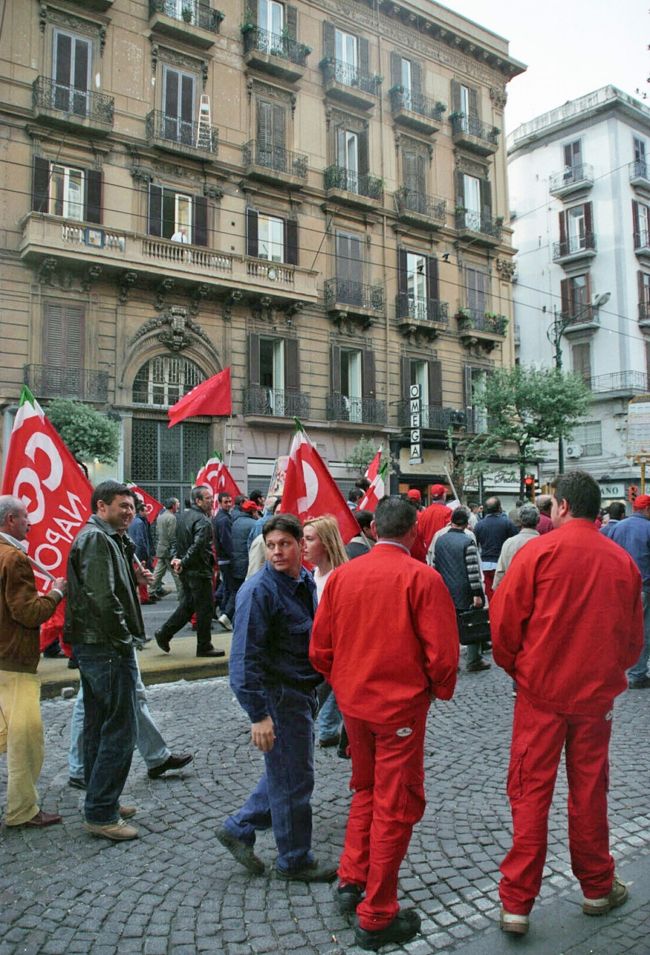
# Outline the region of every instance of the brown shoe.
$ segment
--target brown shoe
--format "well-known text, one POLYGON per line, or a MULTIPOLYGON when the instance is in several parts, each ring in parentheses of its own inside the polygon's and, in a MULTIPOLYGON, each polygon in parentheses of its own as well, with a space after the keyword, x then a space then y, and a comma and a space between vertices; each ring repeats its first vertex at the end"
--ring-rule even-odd
POLYGON ((49 813, 39 810, 31 819, 20 825, 28 827, 40 828, 57 824, 62 823, 62 816, 54 813, 49 813))
POLYGON ((467 665, 467 672, 478 672, 486 670, 491 668, 491 664, 483 659, 479 659, 479 660, 467 665))
POLYGON ((509 934, 522 935, 527 935, 529 928, 529 916, 516 914, 509 912, 502 906, 500 916, 500 927, 502 931, 509 934))
POLYGON ((85 822, 84 827, 91 835, 108 839, 112 841, 125 841, 135 839, 139 837, 138 831, 135 827, 127 825, 122 818, 114 823, 102 825, 85 822))
POLYGON ((623 904, 627 899, 629 895, 627 885, 618 879, 615 874, 613 881, 612 888, 608 895, 597 899, 588 899, 584 896, 582 908, 584 914, 591 916, 600 916, 608 913, 611 909, 616 908, 623 904))
POLYGON ((133 806, 119 806, 118 810, 119 814, 122 819, 128 819, 133 817, 137 812, 137 807, 133 806))

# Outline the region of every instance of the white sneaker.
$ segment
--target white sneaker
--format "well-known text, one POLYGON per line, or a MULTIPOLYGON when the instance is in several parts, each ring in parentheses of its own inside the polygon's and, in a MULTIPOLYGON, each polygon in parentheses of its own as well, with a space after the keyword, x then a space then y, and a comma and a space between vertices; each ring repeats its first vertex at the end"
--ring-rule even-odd
POLYGON ((607 896, 596 899, 588 899, 584 896, 582 908, 584 914, 592 916, 598 916, 606 914, 612 909, 620 906, 626 901, 629 895, 627 885, 619 880, 615 875, 613 881, 612 888, 610 892, 607 896))
POLYGON ((218 621, 226 630, 231 631, 233 630, 233 626, 231 621, 228 616, 224 612, 218 617, 218 621))
POLYGON ((502 931, 510 934, 525 935, 529 929, 529 916, 516 914, 508 912, 502 905, 500 919, 500 927, 502 931))

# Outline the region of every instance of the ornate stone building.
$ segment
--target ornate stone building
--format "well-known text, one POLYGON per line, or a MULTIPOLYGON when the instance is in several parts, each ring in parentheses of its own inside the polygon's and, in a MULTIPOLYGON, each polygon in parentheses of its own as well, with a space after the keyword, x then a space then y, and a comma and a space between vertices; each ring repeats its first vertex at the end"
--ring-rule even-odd
POLYGON ((201 0, 28 0, 7 5, 0 47, 2 158, 0 242, 3 326, 0 401, 4 414, 4 444, 22 382, 27 382, 42 403, 58 395, 79 398, 120 417, 124 449, 117 471, 161 497, 187 489, 197 468, 214 449, 232 453, 232 470, 243 487, 264 486, 276 457, 288 451, 294 415, 301 419, 343 485, 351 478, 343 463, 361 434, 391 447, 402 481, 418 486, 443 477, 447 434, 476 427, 471 384, 495 366, 512 363, 511 260, 503 123, 506 82, 524 68, 509 57, 507 42, 433 2, 301 2, 292 6, 272 0, 225 0, 220 11, 201 0), (233 421, 197 419, 168 430, 165 409, 192 386, 229 365, 233 369, 233 421), (413 382, 422 385, 423 463, 409 464, 408 389, 413 382))

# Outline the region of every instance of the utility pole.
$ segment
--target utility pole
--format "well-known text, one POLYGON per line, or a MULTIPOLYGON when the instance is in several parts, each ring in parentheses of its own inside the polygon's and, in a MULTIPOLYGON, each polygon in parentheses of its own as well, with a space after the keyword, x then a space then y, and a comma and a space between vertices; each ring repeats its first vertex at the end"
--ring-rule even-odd
MULTIPOLYGON (((566 319, 563 319, 562 314, 558 314, 555 304, 553 307, 553 323, 547 330, 547 337, 553 348, 553 355, 555 368, 561 372, 562 367, 562 354, 561 343, 562 337, 569 323, 566 319)), ((558 439, 558 473, 563 473, 564 469, 564 444, 563 437, 561 434, 558 439)))

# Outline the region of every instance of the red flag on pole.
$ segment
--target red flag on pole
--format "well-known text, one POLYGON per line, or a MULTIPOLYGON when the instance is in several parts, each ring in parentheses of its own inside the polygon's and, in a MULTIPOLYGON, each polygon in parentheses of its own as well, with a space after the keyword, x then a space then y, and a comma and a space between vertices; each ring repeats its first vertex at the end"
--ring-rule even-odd
POLYGON ((382 450, 383 450, 381 445, 368 467, 364 476, 371 484, 379 472, 381 464, 382 450))
POLYGON ((348 543, 350 539, 359 533, 359 527, 342 494, 317 450, 312 444, 304 431, 301 427, 295 434, 290 451, 280 509, 284 513, 293 513, 303 521, 315 517, 330 514, 337 520, 344 543, 348 543))
POLYGON ((142 501, 145 505, 147 518, 150 523, 154 522, 160 512, 164 509, 164 505, 158 501, 141 488, 135 484, 129 482, 128 486, 142 501))
POLYGON ((217 494, 224 493, 231 495, 233 498, 242 494, 242 493, 227 467, 219 457, 215 456, 209 460, 203 468, 198 472, 196 480, 196 485, 206 485, 211 488, 215 499, 215 505, 214 510, 217 511, 217 494))
MULTIPOLYGON (((378 503, 385 495, 385 482, 388 466, 388 462, 384 462, 371 481, 371 484, 366 493, 359 503, 359 510, 366 510, 374 512, 378 503)), ((365 475, 367 476, 374 461, 374 459, 365 475)))
POLYGON ((185 395, 174 405, 168 409, 169 428, 187 418, 201 415, 228 416, 232 414, 231 386, 231 374, 229 367, 201 383, 185 395))

